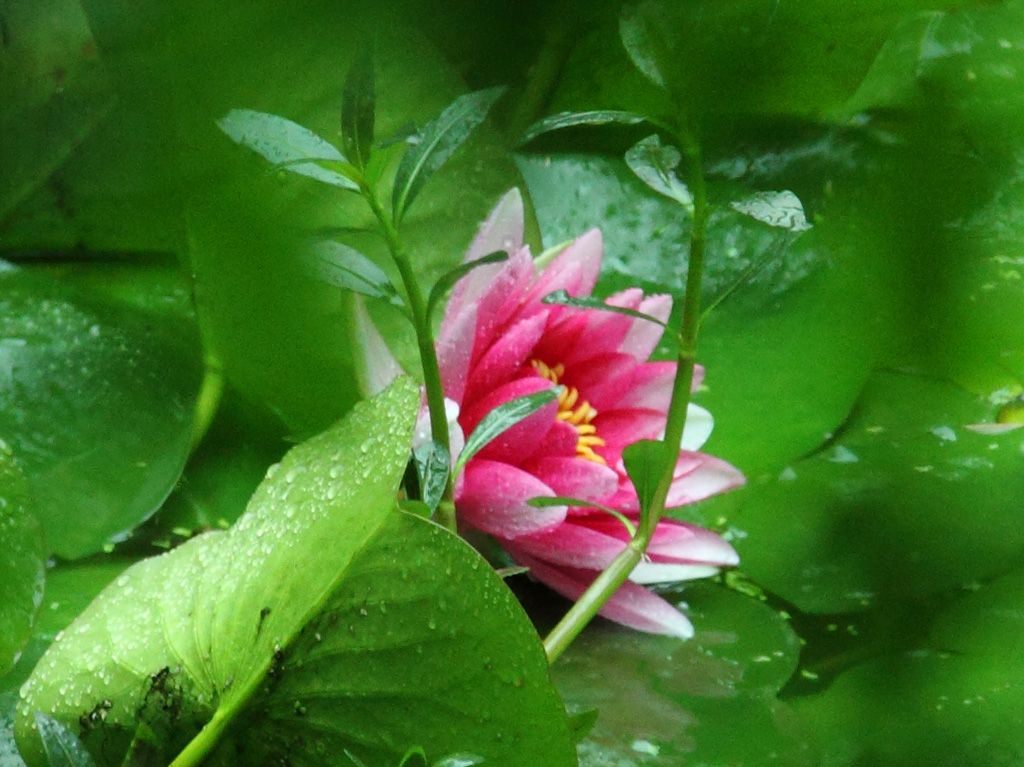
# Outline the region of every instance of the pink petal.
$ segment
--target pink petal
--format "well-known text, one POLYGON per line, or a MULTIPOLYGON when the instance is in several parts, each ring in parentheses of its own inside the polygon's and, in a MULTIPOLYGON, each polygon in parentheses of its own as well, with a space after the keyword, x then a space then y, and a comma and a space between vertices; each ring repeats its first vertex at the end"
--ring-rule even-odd
MULTIPOLYGON (((657 346, 664 332, 664 328, 656 323, 640 319, 635 319, 634 323, 617 350, 629 354, 639 361, 646 361, 657 346)), ((663 294, 649 297, 643 300, 637 308, 641 312, 652 316, 663 322, 667 322, 672 306, 672 296, 663 294)))
POLYGON ((697 390, 703 383, 705 376, 705 368, 700 364, 695 365, 692 385, 691 389, 691 393, 697 390))
MULTIPOLYGON (((563 361, 567 366, 586 362, 592 358, 616 352, 637 320, 626 315, 608 311, 594 310, 584 310, 580 315, 586 319, 586 323, 577 343, 569 352, 563 361)), ((618 294, 607 301, 609 305, 633 309, 639 306, 643 292, 634 288, 618 294)))
POLYGON ((526 364, 530 362, 533 350, 544 329, 546 315, 541 313, 518 323, 501 335, 479 360, 473 366, 466 387, 466 400, 471 401, 477 399, 500 384, 509 380, 526 364))
POLYGON ((477 458, 468 463, 461 478, 456 504, 460 519, 483 532, 502 538, 514 538, 554 527, 565 520, 566 506, 538 507, 530 506, 525 502, 534 497, 551 497, 555 495, 549 487, 531 474, 508 464, 477 458))
POLYGON ((557 495, 578 498, 601 503, 617 490, 619 479, 618 474, 611 468, 591 460, 573 456, 546 455, 539 451, 536 457, 523 466, 551 488, 557 495))
POLYGON ((551 564, 594 570, 603 570, 625 547, 629 535, 624 525, 618 520, 611 519, 621 530, 621 536, 608 535, 587 525, 589 517, 577 518, 567 517, 563 524, 551 529, 517 538, 514 544, 515 552, 539 558, 551 564))
POLYGON ((462 307, 457 313, 446 313, 441 332, 435 346, 445 395, 461 406, 463 402, 465 387, 467 381, 477 322, 477 313, 475 304, 462 307))
POLYGON ((599 411, 593 422, 597 430, 597 434, 606 442, 606 446, 597 450, 611 466, 619 460, 623 448, 641 439, 658 439, 662 433, 665 425, 665 415, 657 411, 636 408, 599 411))
POLYGON ((539 456, 559 456, 572 457, 576 455, 576 448, 578 443, 579 435, 573 426, 564 421, 555 421, 547 435, 539 443, 535 454, 539 456))
POLYGON ((634 371, 637 367, 636 360, 628 355, 615 352, 609 352, 592 357, 582 365, 576 365, 567 369, 562 381, 566 385, 576 387, 582 398, 588 400, 600 412, 616 406, 632 385, 634 371))
MULTIPOLYGON (((482 458, 500 460, 518 466, 533 455, 556 422, 557 402, 553 401, 499 435, 476 455, 482 458)), ((552 388, 554 384, 538 375, 529 375, 500 386, 488 395, 473 403, 468 403, 459 421, 465 434, 470 435, 482 419, 497 406, 515 398, 552 388)))
POLYGON ((673 482, 666 501, 666 508, 675 508, 699 501, 745 484, 745 476, 737 469, 722 459, 702 453, 681 451, 675 471, 673 482))
POLYGON ((498 202, 480 228, 468 250, 463 262, 473 261, 498 250, 504 250, 510 254, 522 247, 524 234, 524 209, 522 197, 518 188, 511 188, 498 202))
POLYGON ((667 414, 676 372, 676 362, 649 362, 637 365, 634 369, 630 388, 614 406, 621 408, 637 408, 657 411, 667 414))
MULTIPOLYGON (((639 585, 626 581, 598 613, 604 617, 631 628, 650 633, 670 635, 685 639, 692 638, 694 631, 692 625, 686 617, 666 601, 639 585)), ((597 575, 595 571, 553 566, 529 556, 518 556, 510 551, 518 562, 530 568, 531 574, 554 590, 571 599, 578 599, 597 575)))
POLYGON ((503 325, 520 308, 520 300, 534 276, 533 262, 528 248, 523 248, 511 255, 509 260, 499 265, 500 269, 495 272, 486 289, 477 300, 477 308, 478 322, 473 342, 473 361, 483 354, 494 340, 496 334, 502 332, 503 325))
POLYGON ((524 304, 538 302, 545 296, 558 290, 566 290, 571 296, 590 295, 598 277, 603 251, 603 240, 600 230, 594 229, 577 238, 544 269, 524 299, 524 304))

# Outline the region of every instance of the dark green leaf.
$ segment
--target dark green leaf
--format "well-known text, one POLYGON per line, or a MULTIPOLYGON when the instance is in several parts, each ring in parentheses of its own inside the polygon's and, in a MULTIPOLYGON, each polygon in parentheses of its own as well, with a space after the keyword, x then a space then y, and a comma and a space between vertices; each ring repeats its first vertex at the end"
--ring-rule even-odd
POLYGON ((688 210, 692 209, 693 200, 688 188, 676 175, 675 170, 683 157, 678 149, 669 145, 663 145, 659 137, 655 134, 640 141, 626 152, 625 159, 630 169, 653 190, 676 201, 688 210))
POLYGON ((256 152, 275 165, 328 184, 358 192, 358 184, 348 177, 320 166, 318 161, 347 162, 346 158, 336 147, 306 128, 280 116, 247 109, 233 109, 216 123, 235 142, 256 152))
POLYGON ((548 116, 530 126, 521 139, 521 144, 526 144, 541 135, 556 130, 583 125, 591 126, 612 124, 623 125, 634 125, 651 121, 643 115, 631 112, 619 110, 595 110, 580 112, 562 112, 548 116))
POLYGON ((551 388, 509 400, 488 413, 477 425, 467 439, 465 446, 453 466, 453 474, 458 475, 469 460, 494 439, 511 427, 525 419, 549 403, 555 401, 558 395, 556 388, 551 388))
POLYGON ((0 430, 14 450, 26 474, 49 549, 68 559, 99 552, 107 542, 121 538, 160 507, 180 475, 190 448, 195 402, 202 380, 200 343, 195 325, 181 319, 90 301, 51 279, 26 269, 0 271, 0 360, 9 374, 0 378, 0 430))
POLYGON ((35 615, 43 595, 45 553, 40 525, 32 513, 33 507, 25 478, 10 448, 0 438, 0 677, 7 673, 18 657, 31 632, 35 615))
POLYGON ((92 757, 82 744, 64 724, 42 712, 37 711, 34 715, 36 729, 44 749, 49 767, 95 767, 95 763, 92 757))
POLYGON ((420 494, 420 498, 432 512, 436 509, 442 497, 447 484, 451 466, 451 461, 448 449, 436 440, 431 440, 415 450, 413 454, 417 471, 420 494))
POLYGON ((427 310, 427 318, 432 317, 437 305, 442 299, 447 291, 451 288, 464 276, 480 266, 506 261, 509 257, 505 251, 498 251, 461 265, 441 276, 432 288, 428 299, 427 310))
POLYGON ((351 247, 335 241, 319 241, 312 247, 312 268, 315 275, 320 279, 334 286, 344 288, 369 297, 381 299, 397 307, 404 307, 405 303, 386 273, 369 259, 351 247))
POLYGON ((376 105, 374 68, 372 47, 368 45, 356 57, 347 75, 342 97, 341 124, 343 147, 346 155, 352 158, 360 169, 364 169, 369 159, 374 139, 374 126, 376 105))
POLYGON ((639 501, 642 520, 649 512, 653 498, 662 475, 667 468, 670 460, 674 461, 679 448, 671 448, 661 441, 641 440, 626 447, 623 451, 623 460, 628 474, 635 487, 639 501))
POLYGON ((491 107, 506 92, 503 86, 469 93, 459 97, 438 116, 424 127, 417 142, 412 145, 402 159, 395 177, 392 205, 395 222, 401 221, 407 209, 428 179, 443 166, 477 126, 482 123, 491 107))
POLYGON ((598 297, 590 296, 572 297, 565 290, 561 289, 541 298, 542 303, 558 305, 616 313, 652 322, 668 330, 668 324, 655 317, 632 309, 610 305, 598 297))
POLYGON ((5 692, 0 693, 0 767, 25 767, 25 763, 18 752, 14 736, 14 726, 15 714, 18 698, 17 689, 12 689, 5 692))

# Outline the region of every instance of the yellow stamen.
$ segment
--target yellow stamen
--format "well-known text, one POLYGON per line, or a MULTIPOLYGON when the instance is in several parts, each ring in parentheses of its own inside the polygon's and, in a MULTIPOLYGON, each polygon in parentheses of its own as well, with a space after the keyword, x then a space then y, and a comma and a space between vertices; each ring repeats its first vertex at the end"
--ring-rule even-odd
MULTIPOLYGON (((602 464, 606 463, 603 457, 597 454, 593 448, 605 446, 606 442, 596 435, 597 429, 591 422, 599 413, 585 400, 581 401, 579 391, 574 387, 564 386, 558 397, 558 408, 557 419, 568 423, 573 426, 579 435, 576 448, 576 456, 602 464)), ((533 360, 532 365, 542 377, 557 385, 565 370, 561 363, 551 367, 539 360, 533 360)))

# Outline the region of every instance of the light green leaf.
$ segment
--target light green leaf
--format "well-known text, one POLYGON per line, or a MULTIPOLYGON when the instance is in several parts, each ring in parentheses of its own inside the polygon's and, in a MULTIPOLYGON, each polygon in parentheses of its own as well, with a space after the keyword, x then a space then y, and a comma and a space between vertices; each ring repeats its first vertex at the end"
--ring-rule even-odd
POLYGON ((402 219, 407 209, 428 179, 441 168, 483 120, 492 106, 504 93, 505 87, 497 87, 465 94, 459 97, 438 116, 424 127, 417 140, 403 157, 396 174, 392 204, 395 222, 402 219))
POLYGON ((321 166, 319 162, 347 163, 346 158, 337 148, 308 129, 280 116, 247 109, 233 109, 216 123, 233 141, 256 152, 275 165, 328 184, 357 192, 359 186, 350 178, 321 166))
POLYGON ((552 717, 562 709, 546 681, 546 667, 537 637, 523 617, 508 623, 514 599, 465 544, 428 522, 394 511, 395 493, 405 464, 419 400, 418 388, 404 377, 376 398, 361 404, 337 427, 291 450, 256 492, 245 515, 229 532, 204 534, 161 557, 142 561, 118 578, 52 646, 25 687, 17 725, 19 742, 31 765, 41 764, 40 744, 32 728, 32 712, 39 710, 69 725, 103 701, 111 702, 102 726, 86 733, 85 744, 104 764, 116 763, 142 720, 155 729, 170 758, 183 749, 177 764, 193 764, 218 748, 247 753, 246 764, 286 751, 293 764, 321 764, 327 743, 332 754, 347 748, 375 765, 396 761, 411 745, 419 744, 438 756, 466 748, 498 763, 529 765, 543 749, 556 749, 554 764, 569 764, 567 727, 552 717), (396 684, 404 685, 409 703, 395 710, 396 684), (516 671, 503 693, 494 699, 495 682, 516 671), (508 761, 525 743, 524 761, 508 761), (436 705, 438 695, 449 701, 443 714, 436 705))
POLYGON ((45 554, 41 528, 32 513, 33 507, 25 478, 9 446, 0 439, 0 677, 7 673, 18 657, 32 629, 35 614, 43 595, 45 554))
POLYGON ((626 447, 623 451, 623 460, 628 474, 637 492, 642 517, 650 512, 651 504, 662 475, 671 460, 678 453, 677 449, 671 448, 661 441, 649 440, 641 440, 626 447))

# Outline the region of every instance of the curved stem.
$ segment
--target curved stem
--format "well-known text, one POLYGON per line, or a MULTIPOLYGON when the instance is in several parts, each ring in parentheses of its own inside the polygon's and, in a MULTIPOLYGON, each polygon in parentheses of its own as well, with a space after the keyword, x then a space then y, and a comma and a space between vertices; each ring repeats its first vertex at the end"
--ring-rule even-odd
POLYGON ((682 316, 676 375, 674 381, 664 440, 665 444, 674 447, 665 451, 665 461, 650 507, 644 510, 639 528, 625 548, 595 580, 543 641, 549 664, 558 658, 624 582, 643 557, 663 512, 668 493, 671 487, 680 444, 684 433, 696 358, 697 339, 700 323, 701 291, 709 210, 700 147, 695 138, 686 135, 681 138, 688 161, 689 177, 694 209, 690 237, 690 253, 682 316))
MULTIPOLYGON (((432 438, 446 447, 450 444, 447 417, 445 410, 443 388, 434 344, 433 331, 427 311, 427 305, 411 264, 396 228, 371 188, 364 184, 360 189, 381 226, 386 243, 401 277, 412 315, 422 369, 431 424, 432 438)), ((455 532, 454 506, 444 505, 445 512, 439 513, 438 522, 455 532)), ((446 499, 451 499, 451 481, 444 494, 446 499)))

